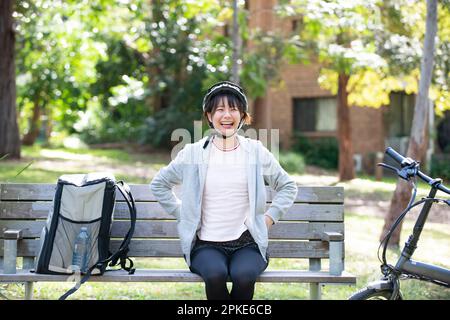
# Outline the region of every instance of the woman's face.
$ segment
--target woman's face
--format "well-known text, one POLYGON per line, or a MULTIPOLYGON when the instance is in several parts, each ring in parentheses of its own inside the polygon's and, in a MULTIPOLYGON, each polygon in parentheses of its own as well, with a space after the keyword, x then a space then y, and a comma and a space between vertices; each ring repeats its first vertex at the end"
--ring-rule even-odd
POLYGON ((222 97, 219 101, 217 107, 213 113, 207 113, 209 121, 211 122, 216 130, 223 135, 228 136, 233 135, 236 131, 239 125, 241 118, 241 113, 237 107, 233 107, 229 105, 226 97, 222 97))

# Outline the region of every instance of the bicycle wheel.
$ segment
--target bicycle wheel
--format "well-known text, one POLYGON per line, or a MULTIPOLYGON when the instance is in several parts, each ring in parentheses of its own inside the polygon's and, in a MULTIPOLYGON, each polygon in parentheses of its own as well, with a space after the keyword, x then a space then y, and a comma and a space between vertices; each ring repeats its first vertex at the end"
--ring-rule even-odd
MULTIPOLYGON (((389 300, 392 294, 392 290, 378 290, 371 288, 364 288, 352 295, 349 299, 350 300, 389 300)), ((401 294, 399 294, 396 300, 402 300, 402 298, 401 294)))

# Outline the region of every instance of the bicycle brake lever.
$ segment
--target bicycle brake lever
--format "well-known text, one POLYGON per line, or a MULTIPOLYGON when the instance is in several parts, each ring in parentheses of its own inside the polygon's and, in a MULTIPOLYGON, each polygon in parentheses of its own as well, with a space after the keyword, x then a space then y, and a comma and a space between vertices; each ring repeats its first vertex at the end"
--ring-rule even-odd
POLYGON ((396 168, 392 166, 388 165, 384 163, 378 163, 377 166, 380 166, 386 168, 395 172, 398 174, 401 173, 399 172, 401 171, 396 168))
POLYGON ((405 167, 400 170, 392 166, 388 165, 384 163, 378 163, 377 165, 388 169, 393 171, 401 178, 407 181, 409 181, 409 176, 408 167, 405 167))

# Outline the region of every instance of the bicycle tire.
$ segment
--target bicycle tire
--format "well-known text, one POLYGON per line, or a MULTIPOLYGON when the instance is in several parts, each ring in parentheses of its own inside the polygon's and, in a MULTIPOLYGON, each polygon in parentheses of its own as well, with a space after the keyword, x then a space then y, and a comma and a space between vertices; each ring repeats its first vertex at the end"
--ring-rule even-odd
MULTIPOLYGON (((371 288, 364 288, 350 296, 349 300, 389 300, 392 294, 392 290, 378 290, 371 288)), ((401 295, 400 293, 396 300, 403 300, 401 295)))

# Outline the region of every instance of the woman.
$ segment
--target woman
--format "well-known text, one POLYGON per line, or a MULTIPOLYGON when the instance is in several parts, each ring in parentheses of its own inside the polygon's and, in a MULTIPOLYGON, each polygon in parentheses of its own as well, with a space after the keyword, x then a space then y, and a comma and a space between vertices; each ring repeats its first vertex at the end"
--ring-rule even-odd
POLYGON ((224 81, 213 85, 207 92, 203 100, 204 115, 210 127, 215 130, 214 134, 192 144, 187 144, 167 167, 160 170, 151 183, 151 190, 163 208, 176 217, 182 250, 186 261, 191 271, 200 275, 204 281, 207 298, 225 300, 231 299, 248 300, 253 298, 255 281, 268 265, 267 249, 268 245, 268 230, 290 208, 297 194, 296 184, 281 167, 276 159, 259 141, 246 138, 236 134, 244 123, 250 123, 247 100, 242 88, 232 82, 224 81), (265 182, 277 192, 266 212, 266 192, 265 182), (181 200, 174 195, 172 187, 182 184, 181 200), (233 284, 231 292, 228 291, 226 283, 229 276, 233 284))

